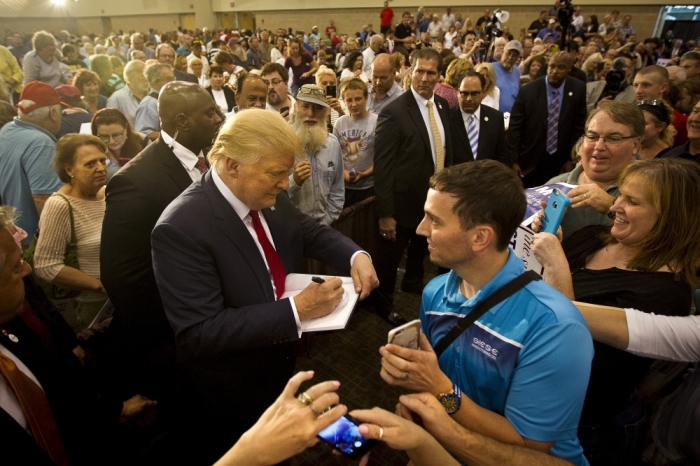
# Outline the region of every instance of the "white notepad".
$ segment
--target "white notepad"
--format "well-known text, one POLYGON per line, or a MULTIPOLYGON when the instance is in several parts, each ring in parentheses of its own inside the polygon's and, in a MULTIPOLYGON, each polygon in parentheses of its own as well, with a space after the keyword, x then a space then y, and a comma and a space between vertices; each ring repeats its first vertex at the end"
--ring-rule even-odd
MULTIPOLYGON (((354 288, 354 283, 351 277, 336 277, 341 279, 343 283, 344 294, 341 301, 334 311, 325 316, 301 322, 301 326, 302 332, 312 332, 344 329, 353 311, 359 297, 359 295, 354 288)), ((312 277, 318 275, 300 274, 288 274, 285 280, 285 291, 281 298, 286 298, 295 296, 307 287, 312 281, 312 277)), ((326 279, 335 278, 329 276, 319 276, 326 279)))

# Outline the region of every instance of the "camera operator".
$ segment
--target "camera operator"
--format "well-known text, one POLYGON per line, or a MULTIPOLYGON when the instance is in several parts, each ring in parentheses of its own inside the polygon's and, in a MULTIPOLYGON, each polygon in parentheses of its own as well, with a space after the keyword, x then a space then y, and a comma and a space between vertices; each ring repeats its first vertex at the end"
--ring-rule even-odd
POLYGON ((599 102, 605 100, 613 100, 635 103, 634 88, 628 84, 630 72, 633 70, 633 64, 631 59, 627 57, 619 57, 613 61, 612 70, 608 71, 604 80, 594 81, 587 84, 586 94, 587 110, 589 111, 596 107, 599 102))

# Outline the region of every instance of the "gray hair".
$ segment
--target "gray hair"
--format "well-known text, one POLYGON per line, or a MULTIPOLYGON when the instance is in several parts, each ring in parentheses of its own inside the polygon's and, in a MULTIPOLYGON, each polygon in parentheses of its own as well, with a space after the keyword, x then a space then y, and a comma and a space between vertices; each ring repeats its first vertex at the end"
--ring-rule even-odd
MULTIPOLYGON (((40 123, 47 119, 51 111, 56 108, 59 113, 61 111, 61 107, 60 103, 55 105, 39 107, 25 114, 21 111, 18 111, 18 120, 34 123, 40 123)), ((18 106, 22 108, 28 108, 35 104, 36 102, 26 99, 19 102, 18 106)))
POLYGON ((369 41, 370 44, 375 43, 383 44, 384 39, 382 35, 380 34, 376 34, 372 36, 371 37, 369 41))
POLYGON ((32 41, 33 47, 36 52, 43 48, 50 45, 56 45, 56 41, 54 36, 50 33, 44 30, 41 30, 36 32, 33 36, 32 41))
POLYGON ((130 83, 134 75, 143 74, 144 70, 146 66, 144 62, 139 60, 130 60, 125 66, 123 72, 124 78, 126 83, 130 83))
POLYGON ((149 65, 145 68, 144 73, 151 88, 161 77, 162 70, 167 69, 172 70, 172 67, 168 64, 158 63, 154 63, 156 64, 149 65))

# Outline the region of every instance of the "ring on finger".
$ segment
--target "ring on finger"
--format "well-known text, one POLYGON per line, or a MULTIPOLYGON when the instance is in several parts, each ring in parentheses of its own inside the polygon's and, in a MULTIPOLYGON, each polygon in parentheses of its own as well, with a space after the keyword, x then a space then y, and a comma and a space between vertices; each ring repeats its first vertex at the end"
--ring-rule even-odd
POLYGON ((584 193, 584 199, 587 199, 587 193, 584 193))
POLYGON ((409 375, 410 375, 408 371, 405 371, 404 374, 404 378, 403 376, 402 380, 405 381, 409 379, 409 375))
POLYGON ((313 402, 314 401, 306 392, 302 392, 297 397, 299 401, 303 404, 307 406, 310 406, 313 402))
POLYGON ((378 439, 381 441, 383 438, 384 432, 383 427, 379 427, 379 434, 378 439))

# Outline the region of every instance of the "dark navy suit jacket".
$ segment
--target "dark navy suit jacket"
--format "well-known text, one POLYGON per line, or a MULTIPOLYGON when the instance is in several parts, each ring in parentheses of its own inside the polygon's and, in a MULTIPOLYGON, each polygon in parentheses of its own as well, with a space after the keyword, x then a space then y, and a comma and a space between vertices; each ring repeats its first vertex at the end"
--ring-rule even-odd
MULTIPOLYGON (((207 426, 238 434, 250 427, 281 392, 294 370, 293 341, 299 339, 290 299, 275 300, 269 272, 253 238, 236 212, 217 188, 210 172, 186 190, 165 209, 152 233, 154 271, 167 317, 175 333, 177 358, 180 375, 179 399, 185 409, 194 409, 207 426)), ((296 208, 282 191, 273 207, 262 211, 270 230, 274 244, 287 273, 301 272, 303 256, 320 260, 341 270, 349 271, 351 256, 361 248, 339 232, 319 224, 296 208)))

